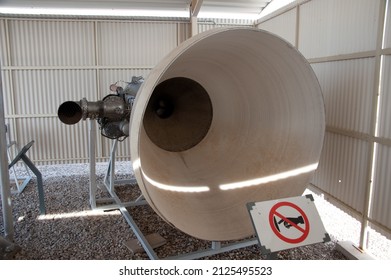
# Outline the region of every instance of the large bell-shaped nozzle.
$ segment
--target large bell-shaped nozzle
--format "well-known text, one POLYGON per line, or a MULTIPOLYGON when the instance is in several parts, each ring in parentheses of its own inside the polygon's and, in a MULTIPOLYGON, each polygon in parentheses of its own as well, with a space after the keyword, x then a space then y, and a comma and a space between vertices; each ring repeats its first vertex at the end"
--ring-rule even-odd
POLYGON ((323 98, 318 81, 309 63, 293 46, 271 33, 251 28, 226 28, 212 30, 198 34, 185 42, 171 53, 151 71, 137 95, 131 116, 130 127, 131 156, 134 172, 141 190, 151 207, 165 220, 179 229, 197 238, 214 241, 240 239, 255 233, 246 207, 246 203, 298 196, 304 192, 318 163, 325 133, 325 118, 323 98))

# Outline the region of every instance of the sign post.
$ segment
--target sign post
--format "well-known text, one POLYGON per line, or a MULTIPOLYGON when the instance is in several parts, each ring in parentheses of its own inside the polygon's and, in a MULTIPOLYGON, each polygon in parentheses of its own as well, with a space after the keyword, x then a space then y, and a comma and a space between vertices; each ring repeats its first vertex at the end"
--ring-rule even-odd
POLYGON ((270 254, 283 250, 318 243, 330 241, 330 237, 324 227, 315 205, 314 200, 312 195, 311 195, 259 202, 248 203, 247 205, 258 239, 263 254, 270 254))

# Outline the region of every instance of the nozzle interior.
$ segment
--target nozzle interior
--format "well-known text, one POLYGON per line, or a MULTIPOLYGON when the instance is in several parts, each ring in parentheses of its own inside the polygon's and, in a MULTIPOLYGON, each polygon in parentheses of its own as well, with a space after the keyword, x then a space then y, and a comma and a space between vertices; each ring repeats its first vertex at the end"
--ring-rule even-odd
POLYGON ((82 109, 79 104, 78 102, 71 101, 67 101, 63 103, 59 106, 58 112, 58 116, 61 122, 65 123, 66 124, 71 125, 75 124, 81 120, 82 116, 82 109))
POLYGON ((191 79, 182 77, 175 77, 164 81, 156 86, 148 103, 143 120, 144 127, 147 134, 152 142, 159 147, 167 151, 175 152, 179 152, 187 150, 197 145, 206 135, 210 128, 213 116, 213 110, 211 101, 208 92, 197 82, 191 79))

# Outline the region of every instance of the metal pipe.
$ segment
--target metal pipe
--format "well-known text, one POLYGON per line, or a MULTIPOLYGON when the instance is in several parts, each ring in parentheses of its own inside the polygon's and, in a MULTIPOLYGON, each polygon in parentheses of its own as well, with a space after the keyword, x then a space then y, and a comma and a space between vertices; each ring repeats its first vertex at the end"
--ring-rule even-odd
MULTIPOLYGON (((8 166, 7 151, 6 131, 4 109, 3 91, 2 78, 0 73, 0 75, 0 172, 1 186, 0 184, 1 191, 2 207, 3 215, 4 231, 4 235, 8 240, 13 241, 14 235, 13 221, 11 199, 11 195, 8 166)), ((1 67, 0 72, 1 73, 1 67)))

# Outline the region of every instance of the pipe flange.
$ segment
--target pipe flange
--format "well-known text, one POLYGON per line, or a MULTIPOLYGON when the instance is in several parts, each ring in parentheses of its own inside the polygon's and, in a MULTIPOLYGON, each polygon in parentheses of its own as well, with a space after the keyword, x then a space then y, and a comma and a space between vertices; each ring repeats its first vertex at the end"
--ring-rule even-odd
POLYGON ((88 115, 88 103, 86 98, 84 98, 80 100, 80 106, 82 110, 82 119, 85 120, 87 119, 88 115))

